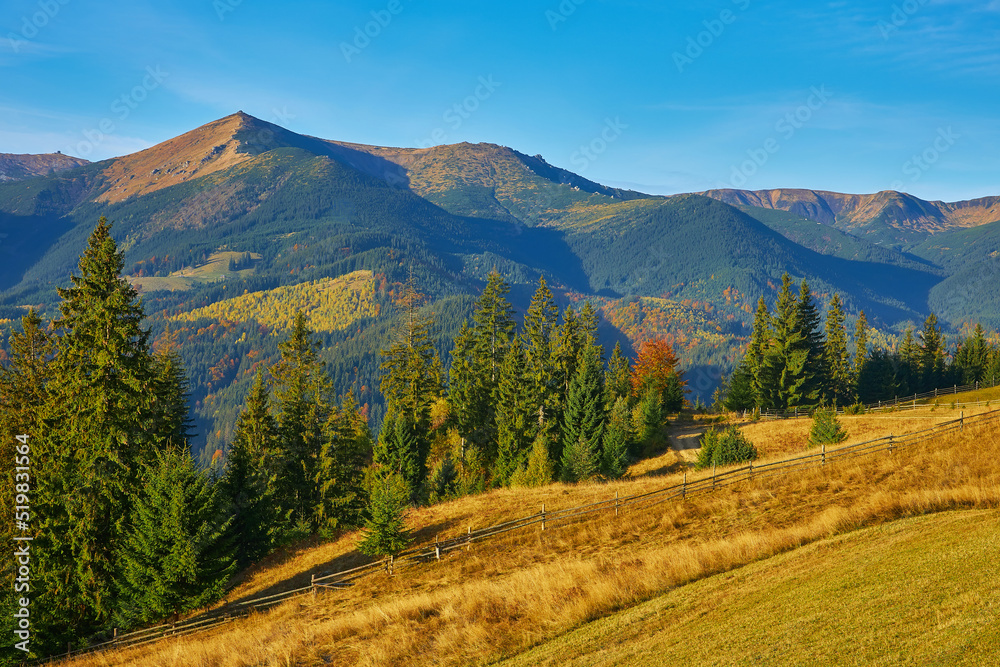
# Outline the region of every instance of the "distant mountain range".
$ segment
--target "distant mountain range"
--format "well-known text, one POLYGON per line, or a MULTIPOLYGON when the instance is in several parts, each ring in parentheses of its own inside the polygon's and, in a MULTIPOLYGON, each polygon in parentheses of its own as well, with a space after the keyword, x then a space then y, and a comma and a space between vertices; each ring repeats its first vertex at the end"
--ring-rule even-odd
MULTIPOLYGON (((279 294, 320 295, 323 289, 290 290, 292 286, 353 274, 367 305, 352 316, 347 292, 334 315, 316 313, 316 320, 339 323, 323 333, 330 347, 328 362, 340 388, 353 385, 378 418, 378 349, 384 345, 396 314, 395 291, 412 270, 437 317, 443 342, 457 329, 491 269, 500 271, 512 285, 511 300, 522 309, 542 274, 566 304, 588 298, 602 309, 604 339, 629 345, 647 336, 666 336, 679 349, 697 393, 705 398, 737 359, 757 297, 773 299, 783 271, 807 280, 823 301, 839 291, 853 317, 862 308, 886 334, 922 320, 932 309, 951 327, 973 320, 1000 327, 1000 197, 954 203, 928 202, 894 191, 860 196, 808 190, 720 191, 664 197, 607 187, 510 148, 492 144, 459 144, 420 149, 367 146, 306 136, 238 112, 138 153, 95 163, 59 155, 19 159, 21 180, 0 182, 0 319, 14 320, 28 303, 53 312, 57 287, 65 284, 99 215, 112 219, 131 279, 142 291, 156 336, 171 322, 192 375, 199 426, 209 450, 224 443, 254 367, 277 354, 269 326, 234 297, 264 291, 272 295, 253 303, 273 303, 279 294)), ((299 306, 320 309, 307 298, 299 306)))
POLYGON ((14 154, 0 153, 0 182, 19 180, 43 175, 89 164, 88 160, 68 156, 61 153, 35 155, 31 154, 14 154))
POLYGON ((958 202, 926 201, 905 193, 888 191, 867 195, 856 195, 801 189, 783 189, 754 191, 723 189, 706 191, 702 194, 733 205, 788 211, 804 218, 836 227, 852 234, 882 242, 904 245, 933 234, 951 230, 969 228, 1000 221, 1000 197, 994 196, 958 202))

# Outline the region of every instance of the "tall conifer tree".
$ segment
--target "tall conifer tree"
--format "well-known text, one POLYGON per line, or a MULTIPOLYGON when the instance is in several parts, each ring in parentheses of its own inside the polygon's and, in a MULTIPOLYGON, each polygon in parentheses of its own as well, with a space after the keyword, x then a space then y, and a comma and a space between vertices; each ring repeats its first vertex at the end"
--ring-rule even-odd
POLYGON ((827 398, 835 404, 842 406, 850 402, 853 396, 852 379, 849 353, 847 347, 847 335, 845 325, 845 319, 839 296, 836 292, 831 300, 827 313, 825 326, 826 338, 823 351, 824 360, 829 380, 825 394, 827 398))
POLYGON ((570 386, 569 396, 564 416, 561 476, 566 481, 578 481, 592 477, 599 470, 605 421, 603 370, 598 346, 588 344, 581 355, 580 362, 570 386))
POLYGON ((270 412, 270 396, 259 371, 255 378, 245 405, 236 422, 233 440, 226 457, 225 469, 220 484, 220 492, 228 503, 233 518, 228 530, 234 538, 236 561, 239 567, 246 567, 269 553, 278 534, 279 516, 275 503, 276 466, 278 453, 277 426, 270 412))
POLYGON ((79 275, 71 276, 72 287, 58 290, 62 301, 55 327, 60 336, 55 357, 46 418, 34 450, 38 468, 37 507, 38 512, 37 573, 40 594, 35 603, 44 640, 62 644, 67 633, 72 636, 88 635, 109 622, 115 605, 114 582, 120 573, 118 553, 133 516, 135 492, 140 486, 140 472, 155 461, 157 434, 154 429, 156 392, 154 365, 148 344, 149 332, 142 328, 143 308, 136 292, 122 277, 123 257, 110 234, 110 224, 101 217, 79 262, 79 275))

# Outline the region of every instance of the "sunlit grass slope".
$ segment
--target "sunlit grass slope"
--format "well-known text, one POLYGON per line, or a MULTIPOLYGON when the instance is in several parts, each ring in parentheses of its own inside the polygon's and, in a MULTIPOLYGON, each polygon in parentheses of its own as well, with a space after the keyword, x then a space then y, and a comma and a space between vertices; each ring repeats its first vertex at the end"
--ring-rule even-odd
POLYGON ((877 665, 993 665, 1000 654, 1000 589, 997 585, 996 564, 1000 559, 1000 514, 996 511, 957 511, 901 520, 822 540, 781 555, 683 586, 646 603, 593 622, 501 664, 507 667, 534 665, 610 666, 703 665, 833 665, 854 664, 877 665))
MULTIPOLYGON (((852 458, 793 474, 755 479, 712 492, 642 508, 596 514, 580 522, 525 530, 450 553, 439 562, 397 568, 395 575, 376 574, 349 588, 291 600, 271 612, 234 622, 214 631, 114 653, 80 657, 68 665, 188 666, 484 664, 517 656, 591 622, 726 572, 732 590, 747 585, 747 594, 767 598, 763 575, 739 568, 778 556, 786 558, 788 575, 775 590, 775 605, 790 605, 799 584, 804 613, 793 606, 775 606, 767 622, 777 628, 798 628, 808 651, 808 637, 825 599, 832 605, 871 579, 846 579, 839 589, 834 571, 848 572, 865 552, 876 554, 871 565, 892 569, 892 552, 921 552, 912 558, 929 562, 939 558, 956 586, 939 599, 887 588, 920 619, 933 618, 938 625, 920 626, 898 622, 883 629, 904 658, 917 640, 951 646, 949 618, 973 628, 976 617, 963 608, 981 603, 972 597, 978 576, 995 577, 995 556, 921 553, 941 551, 920 521, 866 534, 851 535, 851 531, 951 510, 997 510, 1000 503, 1000 422, 992 422, 891 453, 852 458), (982 563, 991 565, 985 574, 961 573, 957 569, 979 570, 982 563)), ((605 484, 555 485, 540 489, 504 489, 412 511, 408 519, 419 545, 430 543, 439 532, 443 538, 538 511, 542 503, 552 510, 654 489, 678 482, 678 474, 605 484)), ((309 584, 310 575, 341 570, 362 562, 355 549, 356 533, 335 541, 278 554, 248 574, 229 597, 230 602, 309 584)), ((700 626, 693 615, 679 606, 662 610, 663 624, 689 623, 689 634, 704 632, 727 641, 733 656, 752 650, 757 640, 700 626)), ((851 635, 867 636, 869 616, 845 612, 841 627, 829 626, 846 653, 851 635)), ((922 573, 910 579, 909 587, 932 586, 922 573)), ((995 594, 983 585, 982 604, 995 604, 995 594)), ((809 663, 812 653, 802 653, 799 661, 809 663)))

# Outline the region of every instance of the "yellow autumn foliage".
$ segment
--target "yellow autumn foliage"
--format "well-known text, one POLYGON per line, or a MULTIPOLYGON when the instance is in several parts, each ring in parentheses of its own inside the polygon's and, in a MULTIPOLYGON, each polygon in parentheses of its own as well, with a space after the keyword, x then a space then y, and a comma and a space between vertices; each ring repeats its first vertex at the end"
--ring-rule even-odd
POLYGON ((378 282, 371 271, 361 270, 333 279, 329 278, 252 293, 225 300, 172 317, 172 321, 190 322, 205 318, 222 321, 245 322, 253 321, 277 331, 291 327, 296 311, 303 310, 313 331, 329 331, 342 330, 358 320, 378 316, 381 307, 375 299, 378 282))

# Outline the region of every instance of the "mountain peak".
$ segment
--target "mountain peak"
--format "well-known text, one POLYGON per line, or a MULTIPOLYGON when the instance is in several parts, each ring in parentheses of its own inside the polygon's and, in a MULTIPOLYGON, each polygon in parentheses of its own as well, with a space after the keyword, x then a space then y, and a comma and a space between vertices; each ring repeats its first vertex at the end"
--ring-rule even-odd
POLYGON ((107 188, 97 197, 97 201, 112 203, 121 201, 129 197, 148 193, 231 167, 251 158, 251 154, 238 150, 242 147, 236 135, 254 127, 259 121, 241 111, 208 123, 188 132, 141 151, 113 160, 104 173, 107 188))

